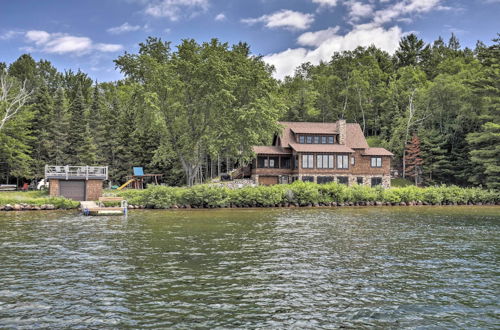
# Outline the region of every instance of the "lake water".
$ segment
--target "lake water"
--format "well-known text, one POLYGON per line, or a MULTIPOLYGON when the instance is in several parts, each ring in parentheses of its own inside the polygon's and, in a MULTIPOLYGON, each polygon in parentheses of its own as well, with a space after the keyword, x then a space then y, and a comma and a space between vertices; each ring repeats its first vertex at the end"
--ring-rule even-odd
POLYGON ((196 328, 326 328, 351 327, 496 328, 500 327, 499 278, 500 207, 373 207, 368 208, 157 211, 132 210, 128 217, 83 217, 72 211, 0 213, 0 328, 68 327, 145 328, 163 327, 196 328))

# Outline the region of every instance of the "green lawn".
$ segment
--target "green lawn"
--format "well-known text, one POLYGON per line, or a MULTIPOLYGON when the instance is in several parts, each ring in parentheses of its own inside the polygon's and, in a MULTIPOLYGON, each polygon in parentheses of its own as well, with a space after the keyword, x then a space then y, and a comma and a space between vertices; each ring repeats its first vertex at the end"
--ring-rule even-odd
POLYGON ((38 205, 51 204, 58 208, 73 208, 78 207, 79 203, 62 197, 50 197, 47 191, 1 191, 0 194, 0 205, 15 204, 19 204, 23 203, 31 205, 38 205))
POLYGON ((391 179, 391 186, 394 187, 404 187, 413 185, 415 184, 411 181, 407 179, 403 178, 394 178, 396 179, 391 179))

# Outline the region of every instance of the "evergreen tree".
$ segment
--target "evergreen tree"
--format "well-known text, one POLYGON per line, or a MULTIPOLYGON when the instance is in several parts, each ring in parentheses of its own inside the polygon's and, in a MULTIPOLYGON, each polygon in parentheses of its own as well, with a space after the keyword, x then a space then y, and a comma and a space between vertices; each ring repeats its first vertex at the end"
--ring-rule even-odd
POLYGON ((476 133, 472 133, 468 135, 467 140, 471 146, 471 149, 470 153, 472 162, 476 164, 477 166, 470 179, 473 183, 486 185, 489 188, 496 189, 500 189, 500 124, 491 122, 487 122, 483 126, 481 131, 476 133))
POLYGON ((421 147, 423 162, 423 176, 424 182, 428 185, 433 185, 445 182, 451 168, 448 158, 448 153, 445 147, 445 142, 442 137, 436 129, 423 129, 419 131, 421 138, 421 147))
POLYGON ((420 141, 419 137, 415 134, 413 134, 411 141, 407 144, 405 153, 406 165, 405 171, 407 177, 413 177, 417 186, 420 182, 420 176, 422 168, 423 160, 421 157, 420 141))
POLYGON ((67 102, 63 88, 59 88, 56 92, 53 115, 50 125, 50 135, 52 138, 52 146, 49 157, 52 163, 56 165, 65 165, 69 163, 68 154, 69 141, 68 141, 70 133, 70 115, 67 102))
POLYGON ((86 113, 86 106, 81 87, 78 87, 75 97, 70 105, 71 120, 70 121, 70 129, 68 137, 68 162, 74 165, 85 165, 85 160, 80 158, 79 152, 84 148, 84 144, 87 142, 85 138, 88 123, 86 113))

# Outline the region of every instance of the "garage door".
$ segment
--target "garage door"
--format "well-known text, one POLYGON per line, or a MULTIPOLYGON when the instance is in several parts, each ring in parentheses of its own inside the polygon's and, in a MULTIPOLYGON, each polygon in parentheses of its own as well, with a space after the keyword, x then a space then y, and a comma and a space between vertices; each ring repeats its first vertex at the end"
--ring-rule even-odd
POLYGON ((264 185, 271 185, 278 184, 278 176, 259 176, 259 184, 264 185))
POLYGON ((59 181, 60 189, 60 195, 65 197, 71 199, 78 201, 84 201, 85 199, 85 181, 61 181, 63 180, 59 181))

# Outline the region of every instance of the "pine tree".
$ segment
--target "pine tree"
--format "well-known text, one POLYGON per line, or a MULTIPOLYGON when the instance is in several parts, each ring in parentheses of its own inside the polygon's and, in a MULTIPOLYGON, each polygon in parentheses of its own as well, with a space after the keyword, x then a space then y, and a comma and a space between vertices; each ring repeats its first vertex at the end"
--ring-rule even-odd
POLYGON ((70 127, 70 132, 68 138, 69 145, 68 146, 68 161, 73 165, 84 165, 85 160, 84 163, 80 163, 82 159, 79 155, 79 152, 83 149, 86 142, 85 137, 87 130, 86 106, 81 87, 77 87, 77 92, 73 101, 70 107, 71 116, 70 127))
POLYGON ((419 133, 422 138, 421 143, 421 147, 423 162, 423 176, 424 182, 428 185, 442 183, 446 176, 447 175, 442 173, 447 170, 449 166, 448 161, 447 151, 445 147, 445 142, 437 130, 433 129, 422 129, 419 133))
POLYGON ((52 147, 49 155, 50 163, 57 165, 66 165, 68 162, 68 146, 69 144, 68 139, 70 127, 70 115, 67 102, 63 88, 59 88, 56 92, 53 115, 50 125, 50 134, 52 138, 52 147))
POLYGON ((419 137, 415 134, 413 134, 411 141, 407 144, 406 149, 405 156, 406 162, 406 166, 405 173, 406 171, 406 176, 415 178, 415 183, 417 186, 420 182, 420 178, 421 168, 423 163, 423 159, 421 157, 420 141, 419 137))
POLYGON ((471 145, 472 150, 470 151, 471 161, 477 165, 476 170, 470 179, 473 183, 486 185, 489 188, 496 189, 500 189, 500 124, 491 122, 488 122, 483 125, 481 132, 473 133, 469 134, 467 138, 468 143, 471 145))
POLYGON ((32 157, 34 161, 32 164, 33 169, 33 173, 36 179, 43 177, 44 173, 44 166, 50 162, 50 152, 53 147, 53 140, 50 132, 50 128, 52 121, 54 105, 52 98, 45 83, 42 83, 35 96, 32 108, 34 112, 34 119, 32 123, 31 133, 34 138, 32 148, 32 157))

